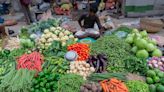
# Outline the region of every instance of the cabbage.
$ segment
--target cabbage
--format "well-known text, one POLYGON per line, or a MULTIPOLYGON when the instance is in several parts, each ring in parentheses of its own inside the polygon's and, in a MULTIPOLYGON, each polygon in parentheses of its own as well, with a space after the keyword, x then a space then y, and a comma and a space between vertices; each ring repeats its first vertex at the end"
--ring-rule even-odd
POLYGON ((37 37, 37 35, 35 34, 31 34, 30 37, 32 39, 36 39, 37 37))
POLYGON ((155 45, 157 44, 156 40, 154 39, 149 39, 149 42, 155 45))
POLYGON ((125 41, 130 44, 134 43, 133 42, 133 38, 134 37, 130 36, 126 38, 125 41))
POLYGON ((139 33, 138 29, 134 29, 133 28, 132 33, 139 33))
POLYGON ((138 49, 137 46, 135 46, 130 50, 134 53, 136 53, 138 49))
POLYGON ((144 58, 144 59, 148 58, 149 54, 146 50, 139 50, 138 52, 137 50, 136 56, 139 58, 144 58))
POLYGON ((147 45, 146 50, 150 52, 155 50, 155 46, 151 43, 150 43, 148 44, 147 45))
POLYGON ((22 46, 26 48, 30 48, 34 46, 34 42, 33 42, 29 39, 20 39, 20 42, 22 46))
POLYGON ((144 30, 145 31, 141 31, 140 33, 142 37, 147 37, 147 35, 148 35, 146 31, 144 30))
POLYGON ((138 48, 143 49, 147 47, 147 41, 144 39, 140 39, 136 40, 136 43, 135 43, 138 48))
POLYGON ((152 54, 152 56, 154 56, 158 57, 162 56, 162 51, 158 49, 155 49, 152 54))

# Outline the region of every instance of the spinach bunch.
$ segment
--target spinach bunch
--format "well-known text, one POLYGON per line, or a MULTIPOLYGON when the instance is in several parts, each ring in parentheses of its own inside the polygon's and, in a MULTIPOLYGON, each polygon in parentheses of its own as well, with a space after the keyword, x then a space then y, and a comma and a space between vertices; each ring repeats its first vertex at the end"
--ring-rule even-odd
POLYGON ((147 84, 144 82, 136 80, 131 80, 127 82, 126 83, 126 84, 129 90, 129 92, 149 92, 149 89, 148 84, 147 84))
POLYGON ((147 70, 148 70, 147 61, 144 59, 140 59, 134 56, 128 56, 128 58, 124 61, 125 63, 125 68, 128 72, 133 73, 140 74, 141 75, 145 75, 147 70))
POLYGON ((74 74, 66 74, 68 75, 64 75, 59 79, 58 84, 58 92, 80 92, 80 86, 84 84, 85 82, 82 77, 82 76, 74 74))

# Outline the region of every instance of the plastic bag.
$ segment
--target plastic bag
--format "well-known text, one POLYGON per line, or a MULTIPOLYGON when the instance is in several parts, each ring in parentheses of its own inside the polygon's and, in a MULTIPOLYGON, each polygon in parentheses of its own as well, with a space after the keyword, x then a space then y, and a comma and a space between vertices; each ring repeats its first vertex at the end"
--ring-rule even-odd
POLYGON ((75 37, 80 38, 86 38, 88 36, 86 32, 82 31, 79 31, 75 33, 75 37))
POLYGON ((128 33, 123 31, 119 31, 115 33, 116 36, 120 38, 125 38, 126 37, 128 33))
POLYGON ((100 36, 100 32, 97 30, 90 28, 91 29, 86 29, 85 31, 89 37, 91 37, 96 38, 100 36))

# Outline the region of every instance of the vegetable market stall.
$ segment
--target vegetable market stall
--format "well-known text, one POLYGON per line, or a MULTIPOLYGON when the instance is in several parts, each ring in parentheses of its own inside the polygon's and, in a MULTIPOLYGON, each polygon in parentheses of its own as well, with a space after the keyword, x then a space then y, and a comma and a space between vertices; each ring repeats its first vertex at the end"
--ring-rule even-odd
POLYGON ((164 69, 162 51, 158 48, 156 40, 149 38, 149 37, 146 31, 140 31, 137 29, 133 29, 125 27, 118 28, 118 29, 110 33, 106 33, 96 40, 91 42, 87 43, 80 41, 75 37, 73 33, 68 30, 61 27, 61 20, 57 19, 50 19, 33 24, 32 24, 27 27, 22 27, 21 31, 19 35, 19 47, 10 49, 4 49, 0 51, 0 92, 164 92, 164 81, 163 83, 164 75, 164 69))

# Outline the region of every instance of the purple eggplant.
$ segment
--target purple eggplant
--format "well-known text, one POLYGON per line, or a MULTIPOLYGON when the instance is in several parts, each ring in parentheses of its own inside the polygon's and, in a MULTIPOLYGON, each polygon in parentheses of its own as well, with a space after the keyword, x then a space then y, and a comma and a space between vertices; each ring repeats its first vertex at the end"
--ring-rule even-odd
POLYGON ((100 60, 97 60, 96 65, 96 72, 98 72, 100 65, 100 60))

